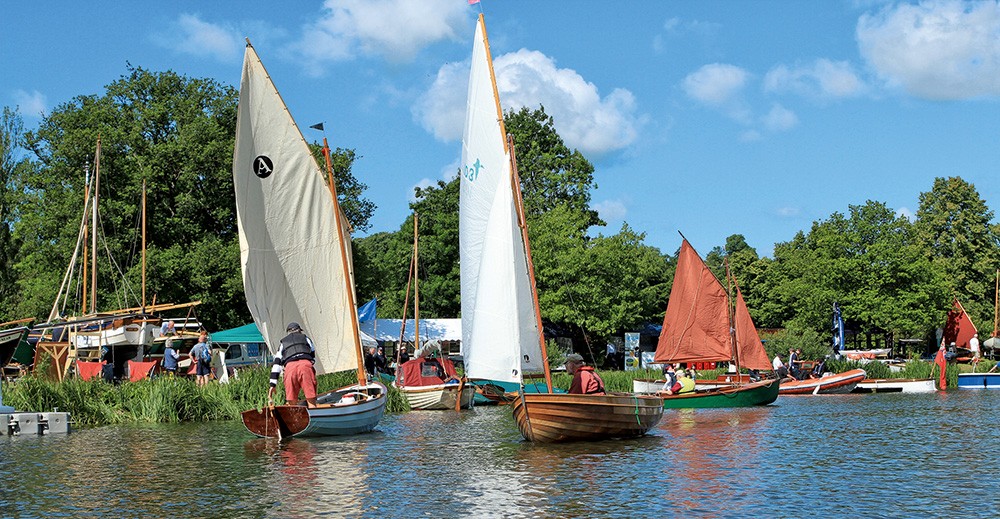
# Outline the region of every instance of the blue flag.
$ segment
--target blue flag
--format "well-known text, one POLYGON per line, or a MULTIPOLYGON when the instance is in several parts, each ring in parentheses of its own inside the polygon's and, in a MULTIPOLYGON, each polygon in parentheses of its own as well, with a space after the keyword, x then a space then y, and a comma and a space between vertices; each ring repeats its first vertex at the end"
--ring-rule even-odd
POLYGON ((361 306, 358 310, 358 322, 364 322, 374 320, 376 319, 376 300, 374 297, 373 299, 361 306))
POLYGON ((834 311, 833 322, 833 348, 835 353, 843 350, 845 337, 844 336, 844 325, 841 314, 841 311, 838 304, 834 302, 833 307, 834 311))

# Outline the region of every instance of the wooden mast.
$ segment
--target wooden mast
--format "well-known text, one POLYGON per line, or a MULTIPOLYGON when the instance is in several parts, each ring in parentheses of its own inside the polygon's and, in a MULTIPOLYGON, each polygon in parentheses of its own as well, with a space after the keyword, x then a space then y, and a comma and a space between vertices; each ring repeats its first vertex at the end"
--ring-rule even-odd
MULTIPOLYGON (((408 302, 414 269, 414 259, 411 255, 411 260, 409 268, 408 278, 406 291, 404 299, 404 305, 399 337, 396 350, 396 359, 397 369, 401 364, 400 362, 401 358, 401 349, 405 347, 403 342, 406 322, 406 317, 408 309, 408 302)), ((399 385, 399 379, 397 376, 397 385, 399 385)))
POLYGON ((144 178, 142 186, 142 271, 142 289, 141 313, 145 314, 146 304, 146 220, 146 182, 144 178))
POLYGON ((537 289, 525 215, 523 205, 523 200, 520 185, 513 139, 512 135, 507 135, 508 147, 511 164, 511 181, 518 221, 522 236, 533 301, 542 358, 545 380, 548 392, 552 393, 551 371, 549 365, 537 293, 537 289))
POLYGON ((85 315, 87 311, 88 288, 87 284, 88 278, 88 265, 87 261, 88 249, 88 244, 87 244, 89 228, 86 223, 87 207, 90 201, 90 186, 89 163, 85 170, 85 202, 83 218, 84 222, 83 229, 83 255, 82 280, 81 315, 85 315))
POLYGON ((413 221, 414 227, 413 252, 413 274, 414 298, 415 337, 415 348, 420 346, 419 303, 419 277, 418 244, 418 214, 414 213, 413 221))
POLYGON ((997 271, 995 286, 995 305, 994 328, 992 336, 997 337, 999 332, 998 328, 1000 328, 1000 299, 997 297, 1000 296, 1000 268, 997 271))
POLYGON ((727 308, 729 324, 729 332, 732 352, 736 367, 736 386, 741 385, 741 371, 739 349, 736 334, 734 284, 735 280, 731 272, 728 257, 724 260, 727 280, 727 308))
POLYGON ((96 314, 96 282, 97 262, 96 258, 97 250, 97 237, 98 229, 97 225, 98 217, 99 187, 101 144, 101 137, 99 134, 97 142, 97 149, 95 161, 95 183, 93 195, 94 204, 93 209, 92 227, 91 260, 91 287, 90 314, 96 314))
POLYGON ((340 250, 341 260, 345 278, 345 285, 348 301, 348 306, 352 314, 350 319, 354 337, 357 366, 357 376, 359 385, 367 385, 366 375, 364 366, 363 353, 361 345, 357 315, 357 309, 354 298, 354 290, 351 274, 348 269, 346 247, 344 240, 343 225, 332 168, 330 153, 327 139, 324 135, 323 142, 323 154, 325 159, 328 176, 328 184, 332 200, 340 250))

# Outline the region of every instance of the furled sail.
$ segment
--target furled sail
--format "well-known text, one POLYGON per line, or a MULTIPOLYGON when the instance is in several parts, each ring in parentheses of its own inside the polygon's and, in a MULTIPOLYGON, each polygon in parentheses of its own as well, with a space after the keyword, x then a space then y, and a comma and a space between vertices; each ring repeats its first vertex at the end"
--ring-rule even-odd
POLYGON ((469 378, 521 382, 523 372, 544 370, 534 301, 532 296, 525 249, 518 225, 511 176, 511 164, 483 19, 481 15, 476 29, 468 91, 466 119, 463 141, 462 170, 460 197, 460 252, 463 346, 466 373, 469 378))
POLYGON ((246 47, 240 90, 233 172, 236 195, 242 271, 248 306, 272 353, 276 352, 288 322, 298 322, 314 342, 317 353, 316 373, 326 373, 356 368, 359 348, 351 320, 357 317, 348 300, 348 289, 353 290, 341 252, 341 240, 349 241, 349 235, 340 236, 335 217, 338 210, 319 166, 252 46, 246 47))

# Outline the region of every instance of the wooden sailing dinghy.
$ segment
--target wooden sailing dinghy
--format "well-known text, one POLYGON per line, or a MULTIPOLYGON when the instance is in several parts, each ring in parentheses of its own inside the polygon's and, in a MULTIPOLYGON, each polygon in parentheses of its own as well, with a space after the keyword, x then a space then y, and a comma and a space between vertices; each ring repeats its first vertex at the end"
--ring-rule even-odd
POLYGON ((589 395, 553 393, 536 294, 531 256, 512 144, 506 136, 483 17, 479 15, 474 42, 463 147, 460 211, 462 327, 466 374, 471 379, 522 384, 526 372, 544 373, 547 392, 539 394, 520 393, 513 403, 513 415, 522 434, 529 441, 547 442, 631 437, 643 435, 659 422, 663 412, 662 399, 653 396, 619 395, 589 395))
MULTIPOLYGON (((662 329, 654 358, 656 363, 727 362, 752 370, 768 371, 772 368, 738 286, 727 269, 733 292, 726 290, 686 239, 683 239, 662 329)), ((703 408, 740 407, 771 404, 778 397, 778 380, 767 380, 746 384, 738 377, 730 386, 696 390, 692 392, 664 396, 664 406, 671 408, 703 408)))
POLYGON ((259 436, 345 435, 371 431, 383 417, 388 393, 383 385, 366 380, 355 304, 348 226, 339 207, 329 161, 329 149, 324 138, 328 184, 309 147, 248 40, 241 81, 233 169, 244 285, 249 309, 272 354, 276 354, 288 322, 299 322, 314 343, 317 374, 356 369, 359 383, 317 396, 318 407, 311 408, 289 405, 243 412, 243 422, 251 432, 259 436))
MULTIPOLYGON (((418 241, 419 217, 415 212, 413 218, 414 231, 413 250, 407 293, 408 298, 411 281, 414 289, 414 342, 418 347, 413 358, 399 366, 395 382, 397 387, 407 400, 411 409, 418 410, 447 410, 472 407, 476 387, 462 383, 453 364, 443 352, 438 341, 429 341, 428 345, 420 348, 419 287, 418 265, 419 253, 418 241), (436 357, 431 356, 436 353, 436 357)), ((406 302, 405 302, 397 356, 402 347, 402 337, 406 324, 406 302)))

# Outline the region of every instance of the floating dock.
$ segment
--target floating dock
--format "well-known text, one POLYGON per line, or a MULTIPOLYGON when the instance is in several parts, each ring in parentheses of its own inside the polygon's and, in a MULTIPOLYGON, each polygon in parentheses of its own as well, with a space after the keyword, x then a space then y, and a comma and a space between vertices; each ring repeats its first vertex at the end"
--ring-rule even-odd
POLYGON ((70 432, 69 419, 69 413, 63 412, 46 412, 42 413, 22 412, 0 412, 0 436, 63 434, 70 432))

